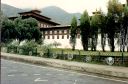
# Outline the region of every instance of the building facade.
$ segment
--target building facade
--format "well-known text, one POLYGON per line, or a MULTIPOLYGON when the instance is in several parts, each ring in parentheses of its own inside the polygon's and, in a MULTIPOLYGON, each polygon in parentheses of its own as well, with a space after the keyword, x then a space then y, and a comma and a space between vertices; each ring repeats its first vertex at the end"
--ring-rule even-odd
MULTIPOLYGON (((72 26, 60 26, 60 24, 55 22, 51 21, 51 18, 44 16, 39 13, 42 13, 38 10, 30 10, 32 11, 24 12, 19 13, 19 14, 23 19, 31 17, 36 19, 38 21, 38 25, 40 29, 40 30, 42 33, 42 39, 44 39, 44 43, 48 44, 52 44, 56 43, 60 44, 56 47, 59 48, 71 48, 70 41, 70 27, 72 26)), ((81 49, 79 50, 83 49, 81 41, 80 32, 79 30, 77 33, 78 34, 76 40, 76 44, 75 48, 77 49, 81 49)), ((101 36, 99 33, 98 37, 98 41, 97 50, 102 50, 101 45, 101 36)), ((119 46, 116 43, 117 43, 117 39, 115 39, 115 49, 117 51, 119 50, 119 46)), ((107 39, 106 42, 105 50, 110 50, 109 47, 107 39)), ((9 17, 9 19, 13 19, 13 20, 18 17, 9 17)))
MULTIPOLYGON (((53 26, 59 25, 61 24, 51 21, 51 18, 44 16, 40 14, 42 12, 38 10, 30 10, 32 11, 23 12, 19 13, 19 16, 23 18, 21 19, 29 18, 30 17, 35 18, 38 22, 39 29, 40 28, 45 28, 53 26)), ((13 20, 18 17, 10 17, 8 18, 13 20)))

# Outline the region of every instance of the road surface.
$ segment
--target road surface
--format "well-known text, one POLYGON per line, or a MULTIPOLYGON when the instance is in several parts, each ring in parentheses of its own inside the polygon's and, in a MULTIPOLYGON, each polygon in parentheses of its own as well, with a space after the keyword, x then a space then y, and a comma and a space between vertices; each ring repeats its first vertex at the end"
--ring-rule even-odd
POLYGON ((95 76, 93 75, 89 75, 75 72, 69 71, 47 67, 40 66, 24 63, 18 62, 7 60, 1 59, 1 84, 128 84, 128 82, 126 79, 125 81, 121 80, 114 79, 95 76))

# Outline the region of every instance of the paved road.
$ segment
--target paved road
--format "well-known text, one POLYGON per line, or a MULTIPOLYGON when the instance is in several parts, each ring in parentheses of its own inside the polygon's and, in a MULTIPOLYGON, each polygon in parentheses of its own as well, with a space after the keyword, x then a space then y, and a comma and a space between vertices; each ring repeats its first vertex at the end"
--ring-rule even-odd
POLYGON ((13 61, 5 60, 2 59, 1 62, 1 84, 128 84, 128 81, 114 80, 116 79, 101 78, 96 76, 90 75, 82 74, 75 72, 68 71, 56 69, 55 68, 45 67, 34 65, 23 63, 13 61))

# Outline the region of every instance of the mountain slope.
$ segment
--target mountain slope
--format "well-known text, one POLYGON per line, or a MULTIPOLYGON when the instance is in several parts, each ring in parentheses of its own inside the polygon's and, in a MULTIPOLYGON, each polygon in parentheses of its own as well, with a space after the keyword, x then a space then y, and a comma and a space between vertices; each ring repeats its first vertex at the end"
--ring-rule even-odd
POLYGON ((3 4, 2 2, 1 7, 2 11, 4 15, 9 16, 17 16, 19 12, 25 11, 22 9, 20 9, 6 4, 3 4))
MULTIPOLYGON (((71 21, 73 16, 76 16, 78 20, 80 18, 81 14, 79 13, 69 13, 58 7, 54 6, 50 6, 45 8, 40 9, 42 13, 41 14, 48 17, 52 18, 52 22, 53 21, 60 23, 62 25, 70 25, 71 21)), ((3 12, 6 16, 17 16, 19 12, 22 12, 27 10, 29 9, 21 9, 5 4, 1 4, 1 8, 3 12)), ((30 8, 29 10, 31 10, 30 8)))
POLYGON ((56 21, 62 24, 63 25, 70 25, 72 17, 74 16, 78 17, 76 18, 79 19, 81 15, 80 13, 69 13, 65 11, 64 10, 59 8, 55 6, 51 6, 41 9, 43 15, 50 17, 55 21, 56 21))

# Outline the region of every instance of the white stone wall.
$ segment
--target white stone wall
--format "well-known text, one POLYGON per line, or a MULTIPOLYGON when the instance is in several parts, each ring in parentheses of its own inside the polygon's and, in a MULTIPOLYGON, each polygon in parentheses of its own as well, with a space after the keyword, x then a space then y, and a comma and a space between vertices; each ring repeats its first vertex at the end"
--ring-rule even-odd
MULTIPOLYGON (((52 43, 56 42, 61 44, 62 45, 57 47, 60 48, 71 48, 70 41, 70 39, 67 39, 67 35, 64 35, 64 39, 62 39, 62 35, 59 35, 59 39, 57 39, 57 35, 54 35, 54 39, 53 40, 51 35, 50 34, 50 39, 48 39, 47 35, 44 40, 44 43, 48 44, 52 44, 52 43)), ((76 49, 78 49, 82 50, 83 49, 81 40, 82 39, 78 38, 76 40, 76 49)), ((101 43, 101 36, 99 33, 98 37, 98 41, 97 50, 102 50, 101 43)), ((115 51, 119 51, 119 47, 116 43, 117 43, 117 39, 115 39, 115 47, 115 51)), ((106 40, 106 43, 105 50, 109 51, 110 49, 108 45, 108 40, 106 40)), ((69 35, 69 37, 70 37, 70 36, 69 35)))

